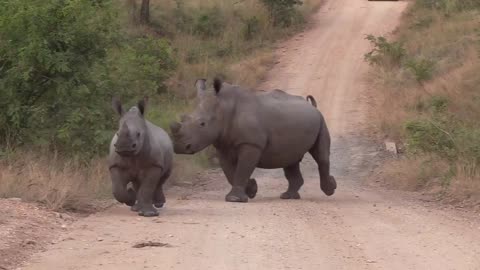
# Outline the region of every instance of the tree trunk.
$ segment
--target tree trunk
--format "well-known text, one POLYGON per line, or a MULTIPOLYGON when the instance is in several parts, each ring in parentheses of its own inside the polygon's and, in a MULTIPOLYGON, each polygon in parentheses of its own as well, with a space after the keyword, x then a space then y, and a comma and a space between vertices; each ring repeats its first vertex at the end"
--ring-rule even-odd
POLYGON ((135 24, 139 23, 139 17, 137 13, 138 10, 136 0, 127 0, 127 4, 129 16, 131 20, 131 22, 135 24))
POLYGON ((150 0, 142 0, 142 3, 140 13, 140 23, 143 24, 149 24, 150 22, 150 16, 149 12, 150 0))

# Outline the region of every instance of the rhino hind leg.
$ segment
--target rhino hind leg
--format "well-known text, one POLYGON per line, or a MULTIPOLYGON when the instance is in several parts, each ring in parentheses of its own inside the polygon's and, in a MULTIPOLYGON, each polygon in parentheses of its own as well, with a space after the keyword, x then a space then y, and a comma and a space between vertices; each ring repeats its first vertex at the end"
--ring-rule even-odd
POLYGON ((284 168, 284 174, 288 181, 288 187, 287 191, 281 194, 280 198, 283 199, 299 199, 301 198, 299 193, 298 192, 303 184, 304 180, 301 173, 299 163, 294 164, 294 165, 284 168))
MULTIPOLYGON (((133 190, 131 187, 128 188, 134 191, 136 195, 140 187, 140 183, 137 181, 132 181, 133 190)), ((138 202, 138 200, 134 205, 130 207, 130 210, 134 212, 138 212, 140 208, 138 202)))
POLYGON ((157 208, 162 208, 164 205, 166 201, 166 200, 165 196, 163 192, 163 188, 162 185, 159 184, 156 189, 154 199, 154 206, 157 208))
POLYGON ((335 178, 330 174, 330 138, 328 130, 325 123, 322 121, 322 127, 320 131, 316 142, 309 152, 317 163, 320 176, 320 186, 322 191, 328 196, 334 195, 337 186, 335 178))
POLYGON ((158 167, 153 167, 148 170, 145 174, 144 180, 142 179, 140 187, 137 198, 138 199, 139 209, 138 213, 140 216, 151 217, 158 216, 159 214, 157 210, 153 205, 155 196, 156 189, 163 174, 163 169, 158 167))
POLYGON ((171 173, 171 171, 169 171, 166 173, 161 177, 159 182, 156 188, 153 202, 155 207, 158 208, 163 208, 163 207, 166 202, 166 198, 163 191, 163 186, 169 177, 171 173))
POLYGON ((251 199, 255 198, 256 195, 258 190, 258 186, 256 180, 252 178, 250 179, 249 179, 247 183, 246 192, 247 196, 251 199))

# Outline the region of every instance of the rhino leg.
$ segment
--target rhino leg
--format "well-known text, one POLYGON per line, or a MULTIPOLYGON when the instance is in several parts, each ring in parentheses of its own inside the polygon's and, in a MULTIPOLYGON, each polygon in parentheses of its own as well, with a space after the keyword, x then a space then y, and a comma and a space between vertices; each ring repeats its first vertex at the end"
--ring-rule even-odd
POLYGON ((127 172, 117 167, 113 167, 110 169, 110 173, 112 184, 112 188, 114 197, 118 202, 123 203, 129 206, 133 206, 136 200, 136 196, 135 192, 131 189, 127 189, 127 185, 130 181, 129 177, 127 172))
MULTIPOLYGON (((140 186, 140 185, 139 181, 132 181, 133 189, 134 187, 134 192, 137 194, 139 190, 140 186)), ((131 206, 131 211, 138 212, 139 210, 139 205, 137 201, 135 204, 136 205, 131 206)))
POLYGON ((234 178, 235 168, 235 164, 232 164, 222 153, 218 152, 217 151, 218 154, 220 166, 222 169, 225 175, 225 176, 232 187, 234 184, 233 182, 234 178))
POLYGON ((256 181, 254 178, 250 178, 247 183, 246 192, 247 196, 251 199, 255 198, 256 194, 257 194, 258 188, 256 181))
POLYGON ((334 177, 330 175, 330 136, 326 125, 324 121, 322 121, 322 126, 320 130, 319 135, 316 142, 313 147, 309 151, 310 153, 317 163, 319 171, 320 177, 320 182, 321 190, 328 196, 333 195, 337 186, 336 181, 334 177))
POLYGON ((158 216, 158 212, 153 206, 153 202, 154 196, 158 183, 159 179, 161 178, 162 172, 162 168, 156 167, 151 167, 145 174, 144 179, 141 179, 141 183, 137 198, 139 206, 139 215, 142 216, 149 217, 158 216))
POLYGON ((249 179, 257 165, 261 154, 260 149, 248 145, 244 145, 240 147, 238 154, 238 162, 234 172, 232 189, 226 196, 226 201, 231 202, 248 202, 248 197, 246 193, 247 184, 249 179))
POLYGON ((300 169, 300 167, 299 163, 294 164, 288 167, 284 168, 284 174, 288 181, 288 187, 287 191, 281 194, 280 198, 283 199, 300 199, 300 196, 298 192, 304 182, 300 169))
POLYGON ((169 177, 170 173, 167 174, 161 177, 161 179, 157 186, 154 197, 154 206, 157 208, 162 208, 164 205, 166 201, 165 194, 164 196, 163 189, 163 185, 169 177))

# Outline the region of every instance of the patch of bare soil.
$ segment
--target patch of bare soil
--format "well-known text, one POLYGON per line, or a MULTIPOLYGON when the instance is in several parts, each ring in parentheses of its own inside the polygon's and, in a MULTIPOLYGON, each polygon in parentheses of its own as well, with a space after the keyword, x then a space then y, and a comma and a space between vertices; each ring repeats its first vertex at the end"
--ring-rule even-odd
POLYGON ((14 269, 29 259, 30 256, 36 252, 43 250, 48 245, 56 241, 59 232, 66 230, 75 219, 69 215, 52 212, 36 204, 23 202, 20 199, 15 198, 11 199, 0 199, 0 269, 14 269))

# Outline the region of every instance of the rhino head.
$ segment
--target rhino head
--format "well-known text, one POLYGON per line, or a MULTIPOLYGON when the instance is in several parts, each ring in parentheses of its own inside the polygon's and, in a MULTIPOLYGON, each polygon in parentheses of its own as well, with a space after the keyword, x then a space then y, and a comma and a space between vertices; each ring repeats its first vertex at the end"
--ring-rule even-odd
POLYGON ((187 115, 181 115, 181 122, 173 122, 169 125, 173 136, 174 146, 174 152, 178 154, 194 154, 202 150, 208 146, 214 143, 219 136, 222 130, 222 116, 220 112, 219 100, 218 100, 217 96, 222 86, 222 82, 218 79, 214 79, 214 86, 215 92, 207 91, 206 83, 206 79, 198 79, 195 84, 197 91, 197 106, 191 114, 187 115))
POLYGON ((134 156, 139 154, 143 148, 147 137, 147 125, 144 116, 147 99, 146 97, 138 102, 137 105, 125 112, 120 101, 115 96, 112 101, 112 107, 120 116, 118 128, 116 135, 116 139, 114 142, 114 148, 116 153, 122 156, 134 156))

